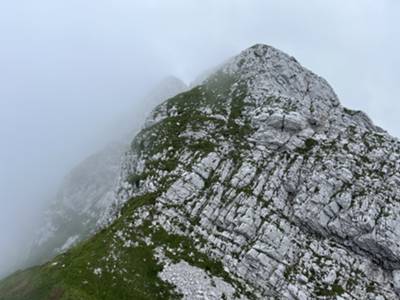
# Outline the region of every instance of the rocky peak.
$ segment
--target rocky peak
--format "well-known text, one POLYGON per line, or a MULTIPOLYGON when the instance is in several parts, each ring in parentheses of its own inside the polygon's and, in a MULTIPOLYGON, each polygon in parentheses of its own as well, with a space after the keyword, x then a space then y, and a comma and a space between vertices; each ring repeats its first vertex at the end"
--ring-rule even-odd
POLYGON ((400 148, 398 141, 374 125, 364 113, 347 109, 341 106, 335 93, 326 81, 300 65, 294 58, 270 46, 255 45, 230 60, 198 86, 165 102, 154 110, 144 130, 134 140, 123 178, 130 178, 121 182, 118 207, 133 197, 152 191, 161 191, 155 206, 160 222, 152 220, 169 232, 191 235, 209 241, 203 247, 215 257, 223 259, 225 267, 260 291, 262 295, 282 295, 303 299, 326 295, 346 295, 354 273, 361 274, 357 279, 355 297, 363 297, 371 292, 371 284, 378 293, 393 297, 394 290, 385 294, 400 266, 400 234, 398 230, 400 206, 399 177, 400 148), (309 286, 301 286, 302 275, 309 286))
POLYGON ((271 96, 281 97, 291 99, 293 106, 299 109, 310 110, 314 102, 327 110, 340 105, 337 97, 330 85, 322 78, 300 65, 295 58, 281 51, 270 46, 258 44, 245 50, 240 54, 229 61, 222 67, 222 71, 232 74, 239 74, 242 79, 249 81, 250 86, 254 88, 253 93, 264 91, 271 96))
POLYGON ((294 147, 288 143, 293 134, 304 137, 309 137, 318 132, 334 131, 351 121, 364 128, 382 132, 382 130, 374 125, 367 115, 360 111, 352 111, 350 119, 348 114, 349 110, 341 106, 337 96, 326 80, 305 68, 293 57, 271 46, 260 44, 256 44, 230 60, 221 68, 221 72, 235 76, 246 83, 248 94, 245 101, 252 102, 254 107, 246 112, 254 125, 260 129, 256 139, 271 145, 275 143, 278 147, 285 144, 294 147), (271 133, 267 140, 262 136, 267 132, 271 133))

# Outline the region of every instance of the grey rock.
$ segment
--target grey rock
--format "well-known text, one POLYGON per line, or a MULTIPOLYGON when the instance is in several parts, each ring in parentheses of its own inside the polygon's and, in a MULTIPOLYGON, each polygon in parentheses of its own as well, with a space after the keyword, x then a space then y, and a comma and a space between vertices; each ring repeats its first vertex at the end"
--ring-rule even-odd
MULTIPOLYGON (((270 46, 256 44, 221 66, 195 89, 199 94, 192 118, 182 132, 180 146, 172 151, 178 163, 172 171, 153 172, 146 163, 152 158, 163 161, 170 159, 168 149, 160 149, 157 154, 146 153, 153 149, 150 142, 156 136, 161 139, 156 128, 164 126, 170 118, 179 118, 179 111, 187 107, 177 107, 166 102, 156 108, 150 116, 148 124, 155 125, 136 138, 149 146, 144 150, 132 149, 122 165, 122 174, 156 174, 143 179, 137 187, 133 187, 122 177, 118 189, 116 203, 122 203, 133 197, 160 190, 153 212, 153 226, 160 226, 170 233, 182 234, 205 242, 197 249, 221 262, 230 275, 249 289, 256 299, 397 299, 400 286, 400 195, 398 174, 400 173, 400 142, 373 124, 365 114, 343 108, 333 90, 325 80, 303 67, 292 57, 270 46), (192 144, 205 139, 216 146, 202 156, 200 151, 191 149, 192 144), (228 87, 221 91, 221 78, 232 79, 228 87), (206 92, 213 95, 215 101, 203 101, 206 92), (234 114, 240 103, 240 113, 234 114)), ((183 279, 185 271, 173 270, 179 291, 191 297, 197 297, 183 279)), ((115 205, 114 218, 118 217, 118 205, 115 205)))

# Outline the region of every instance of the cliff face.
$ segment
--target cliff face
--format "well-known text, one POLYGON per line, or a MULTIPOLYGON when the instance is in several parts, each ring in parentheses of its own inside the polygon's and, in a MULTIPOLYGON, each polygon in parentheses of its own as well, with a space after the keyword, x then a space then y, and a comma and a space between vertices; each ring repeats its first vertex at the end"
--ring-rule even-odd
POLYGON ((374 125, 364 113, 344 108, 327 82, 303 67, 293 58, 270 46, 254 45, 229 61, 213 74, 191 90, 169 99, 154 110, 145 127, 135 138, 123 161, 114 203, 101 218, 103 229, 92 238, 43 266, 17 274, 0 283, 0 295, 7 295, 11 299, 26 299, 24 295, 40 295, 43 300, 57 292, 60 300, 75 296, 81 299, 227 299, 397 299, 400 288, 400 194, 399 190, 400 148, 399 141, 374 125), (31 284, 16 289, 15 282, 22 280, 31 284))

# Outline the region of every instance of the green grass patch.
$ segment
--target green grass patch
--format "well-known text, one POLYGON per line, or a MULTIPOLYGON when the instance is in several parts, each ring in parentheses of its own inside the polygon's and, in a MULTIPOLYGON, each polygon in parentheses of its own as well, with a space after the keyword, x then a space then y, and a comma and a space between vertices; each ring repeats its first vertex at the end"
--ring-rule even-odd
POLYGON ((345 292, 344 288, 340 285, 336 283, 335 283, 330 286, 331 287, 318 286, 315 290, 315 294, 318 296, 328 297, 332 297, 339 296, 345 293, 345 292))
POLYGON ((317 141, 311 138, 307 138, 309 139, 306 139, 303 147, 298 147, 295 151, 300 154, 304 156, 308 154, 318 143, 317 141))

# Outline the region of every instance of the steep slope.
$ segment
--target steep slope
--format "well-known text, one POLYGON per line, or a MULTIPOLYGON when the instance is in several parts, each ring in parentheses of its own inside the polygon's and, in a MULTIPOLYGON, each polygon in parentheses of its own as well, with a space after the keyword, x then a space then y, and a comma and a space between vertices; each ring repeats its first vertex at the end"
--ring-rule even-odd
POLYGON ((43 263, 81 241, 94 234, 97 224, 107 208, 113 203, 115 196, 114 192, 120 173, 120 168, 122 156, 129 148, 129 142, 139 130, 151 108, 159 104, 164 100, 186 90, 186 86, 182 81, 171 76, 165 78, 154 87, 142 102, 148 105, 148 109, 132 111, 120 123, 130 123, 130 130, 126 129, 127 125, 122 126, 118 125, 114 132, 114 142, 84 160, 66 176, 53 202, 45 213, 44 221, 33 242, 29 255, 25 264, 30 265, 43 263))
POLYGON ((198 86, 163 103, 154 110, 144 129, 136 136, 123 163, 115 205, 107 212, 103 230, 90 239, 43 266, 15 274, 0 283, 0 299, 177 299, 375 299, 397 299, 400 288, 400 215, 399 188, 400 148, 399 141, 374 125, 364 113, 343 108, 327 82, 301 66, 295 59, 269 46, 255 45, 231 60, 198 86))

